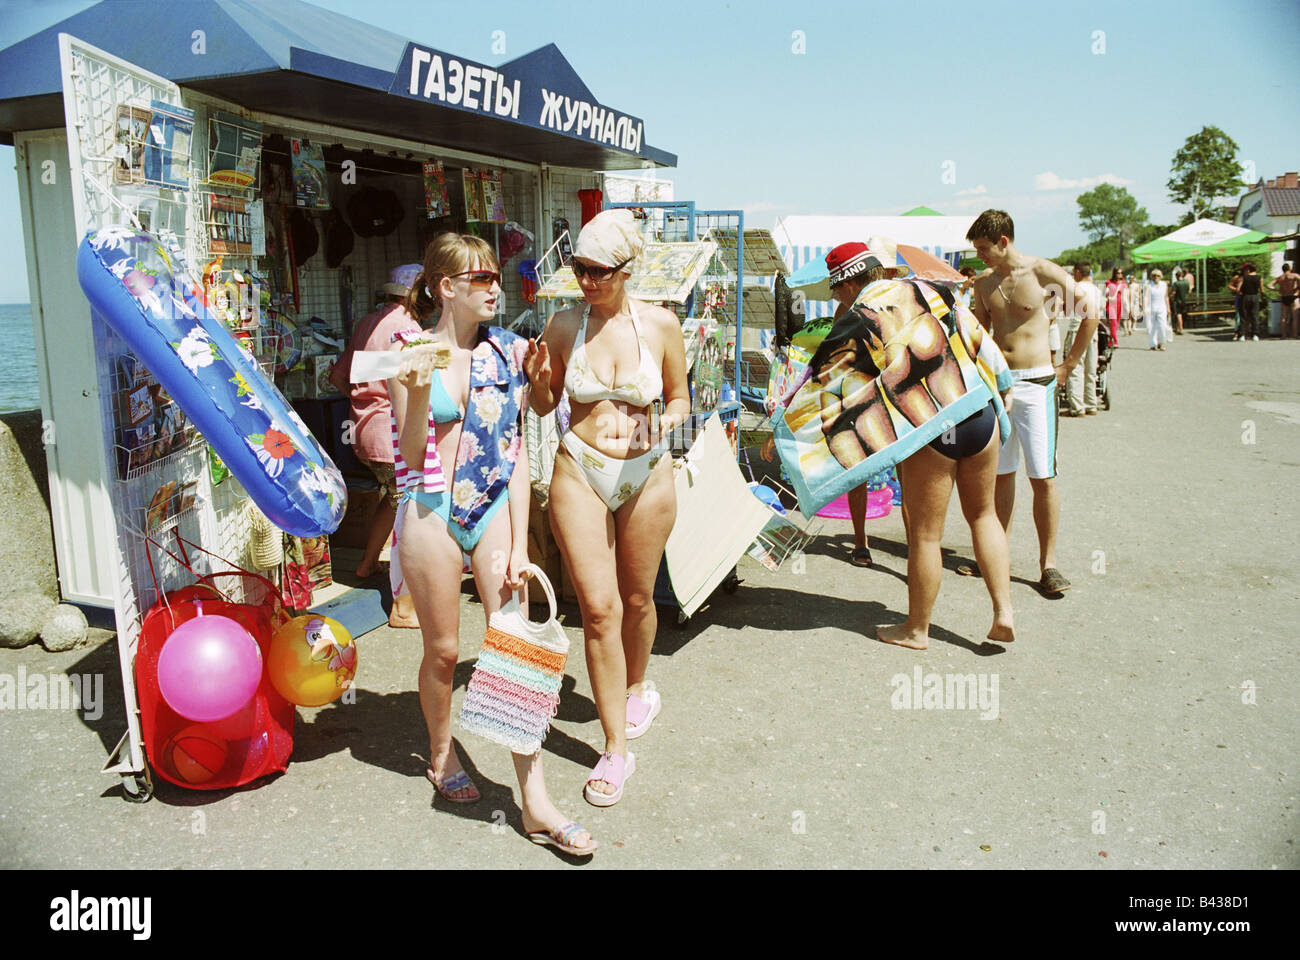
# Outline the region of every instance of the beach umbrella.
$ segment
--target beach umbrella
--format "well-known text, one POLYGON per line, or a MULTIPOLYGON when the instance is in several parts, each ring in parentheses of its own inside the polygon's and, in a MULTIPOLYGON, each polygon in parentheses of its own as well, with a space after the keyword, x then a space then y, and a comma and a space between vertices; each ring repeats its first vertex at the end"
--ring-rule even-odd
POLYGON ((1200 279, 1198 283, 1203 307, 1207 293, 1205 286, 1205 263, 1208 258, 1246 257, 1268 250, 1278 250, 1283 244, 1279 242, 1269 243, 1265 234, 1242 227, 1203 218, 1134 249, 1130 254, 1134 263, 1164 263, 1192 260, 1198 262, 1200 279))

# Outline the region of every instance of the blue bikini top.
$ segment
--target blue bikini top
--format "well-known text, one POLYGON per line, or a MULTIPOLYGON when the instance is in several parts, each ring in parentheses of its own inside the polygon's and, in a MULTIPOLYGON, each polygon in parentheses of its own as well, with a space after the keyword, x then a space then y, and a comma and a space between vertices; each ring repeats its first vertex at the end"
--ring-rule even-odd
POLYGON ((442 379, 442 371, 435 371, 430 392, 430 407, 431 415, 435 423, 445 423, 463 420, 464 414, 459 406, 451 397, 445 388, 442 379))

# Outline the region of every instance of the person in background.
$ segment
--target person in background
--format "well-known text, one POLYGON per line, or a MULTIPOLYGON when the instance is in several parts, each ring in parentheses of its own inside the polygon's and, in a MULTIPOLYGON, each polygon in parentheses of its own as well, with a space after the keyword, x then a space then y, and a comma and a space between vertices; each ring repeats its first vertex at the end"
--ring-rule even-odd
MULTIPOLYGON (((357 351, 388 350, 397 331, 411 326, 411 320, 400 307, 409 295, 411 284, 422 268, 420 264, 406 264, 393 269, 383 287, 384 305, 362 318, 356 325, 348 348, 335 366, 331 377, 333 385, 350 400, 354 453, 374 476, 383 497, 375 509, 365 550, 356 571, 357 577, 364 580, 379 571, 379 557, 392 534, 398 501, 390 423, 390 397, 385 381, 350 383, 352 356, 357 351)), ((409 593, 395 597, 389 619, 390 627, 419 628, 419 622, 409 593)))
POLYGON ((965 306, 969 309, 973 292, 976 272, 971 266, 961 268, 960 272, 965 278, 962 283, 958 285, 956 292, 958 297, 965 306))
MULTIPOLYGON (((1127 292, 1127 286, 1122 268, 1114 267, 1111 277, 1105 284, 1106 318, 1109 324, 1113 343, 1118 343, 1121 319, 1125 316, 1124 304, 1127 292)), ((1125 335, 1132 334, 1132 328, 1125 323, 1125 335)))
POLYGON ((1239 288, 1241 299, 1240 310, 1243 321, 1242 340, 1249 336, 1256 342, 1260 340, 1259 332, 1262 327, 1267 335, 1267 328, 1263 326, 1260 315, 1261 279, 1253 263, 1247 263, 1243 265, 1239 288))
POLYGON ((1126 308, 1130 331, 1135 328, 1137 323, 1144 318, 1143 289, 1144 277, 1139 277, 1135 275, 1129 285, 1128 296, 1126 302, 1126 308))
POLYGON ((1244 325, 1244 317, 1241 307, 1241 287, 1244 274, 1244 264, 1236 272, 1227 284, 1228 288, 1234 295, 1234 306, 1235 326, 1233 338, 1233 343, 1245 340, 1244 325))
POLYGON ((1176 268, 1174 272, 1174 281, 1170 289, 1170 309, 1174 335, 1183 335, 1184 318, 1190 298, 1190 284, 1183 270, 1176 268))
MULTIPOLYGON (((1097 338, 1094 325, 1094 334, 1083 356, 1083 362, 1073 368, 1068 378, 1068 415, 1075 417, 1098 414, 1097 383, 1097 338)), ((1093 281, 1091 263, 1079 261, 1073 268, 1075 287, 1074 310, 1070 318, 1066 340, 1066 351, 1071 350, 1078 332, 1086 321, 1099 321, 1102 310, 1102 293, 1093 281)))
POLYGON ((1300 323, 1300 303, 1296 302, 1300 294, 1300 275, 1292 271, 1290 263, 1283 263, 1281 274, 1274 280, 1266 282, 1264 286, 1268 289, 1279 294, 1281 302, 1281 334, 1284 339, 1293 339, 1299 334, 1297 328, 1300 323))
POLYGON ((1149 349, 1163 351, 1169 338, 1168 328, 1170 307, 1168 286, 1163 279, 1163 275, 1159 268, 1151 271, 1148 281, 1144 285, 1146 321, 1150 345, 1149 349))

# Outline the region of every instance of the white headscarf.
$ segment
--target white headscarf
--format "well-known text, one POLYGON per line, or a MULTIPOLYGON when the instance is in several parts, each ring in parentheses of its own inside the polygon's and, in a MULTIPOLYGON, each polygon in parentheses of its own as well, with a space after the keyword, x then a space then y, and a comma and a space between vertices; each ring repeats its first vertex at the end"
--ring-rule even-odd
POLYGON ((624 263, 624 272, 631 274, 633 270, 633 262, 643 251, 644 241, 631 210, 622 208, 600 212, 583 226, 574 247, 573 255, 605 267, 614 267, 624 263))

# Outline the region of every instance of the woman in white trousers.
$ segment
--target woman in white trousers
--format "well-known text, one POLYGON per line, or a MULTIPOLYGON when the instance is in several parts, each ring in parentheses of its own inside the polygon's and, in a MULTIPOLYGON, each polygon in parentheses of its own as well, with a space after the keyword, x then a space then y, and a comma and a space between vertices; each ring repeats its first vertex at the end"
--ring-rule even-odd
POLYGON ((1156 269, 1151 272, 1150 277, 1144 286, 1145 300, 1145 316, 1149 339, 1150 349, 1163 351, 1170 337, 1169 319, 1170 311, 1168 286, 1163 279, 1162 271, 1156 269))

